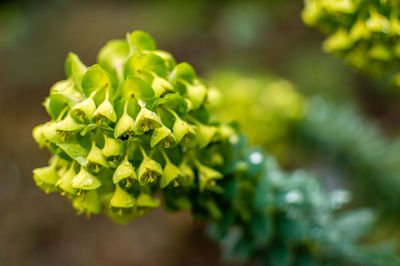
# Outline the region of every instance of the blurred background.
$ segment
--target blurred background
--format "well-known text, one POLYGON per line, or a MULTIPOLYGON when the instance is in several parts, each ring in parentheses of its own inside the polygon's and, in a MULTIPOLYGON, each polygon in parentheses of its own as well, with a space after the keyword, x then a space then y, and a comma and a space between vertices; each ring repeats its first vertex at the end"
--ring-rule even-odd
MULTIPOLYGON (((262 145, 271 153, 276 155, 283 167, 289 170, 300 167, 319 173, 327 189, 344 187, 354 191, 354 205, 373 206, 386 217, 395 216, 400 188, 400 146, 396 136, 400 123, 399 92, 350 69, 338 59, 321 51, 322 34, 303 25, 300 16, 303 1, 292 0, 206 1, 161 0, 133 1, 124 0, 104 1, 50 0, 1 1, 0 9, 0 265, 236 265, 221 260, 219 248, 204 234, 204 225, 193 221, 188 213, 169 214, 160 209, 125 226, 116 225, 103 216, 87 218, 77 215, 66 199, 57 194, 46 195, 36 187, 32 179, 32 169, 46 165, 50 153, 38 148, 31 135, 34 126, 49 119, 41 103, 55 82, 64 79, 64 60, 69 50, 77 54, 86 65, 95 64, 97 51, 110 39, 123 38, 127 32, 139 29, 149 32, 156 41, 159 49, 171 52, 178 62, 186 61, 193 65, 200 76, 214 86, 222 87, 215 107, 221 114, 219 118, 229 120, 237 119, 253 144, 262 145), (252 111, 243 116, 249 105, 252 111)), ((377 228, 377 238, 388 234, 377 228)))

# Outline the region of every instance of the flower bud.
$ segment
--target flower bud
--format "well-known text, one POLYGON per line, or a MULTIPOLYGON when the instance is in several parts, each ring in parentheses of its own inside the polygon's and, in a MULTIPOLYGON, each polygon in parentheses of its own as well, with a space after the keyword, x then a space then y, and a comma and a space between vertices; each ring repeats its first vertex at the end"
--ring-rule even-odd
POLYGON ((126 155, 124 159, 121 163, 116 169, 113 176, 113 183, 116 184, 125 179, 131 179, 136 180, 137 178, 137 176, 134 168, 130 162, 129 163, 128 158, 126 155))
POLYGON ((185 143, 187 143, 192 139, 195 137, 195 131, 192 126, 182 119, 177 116, 175 122, 173 126, 173 134, 175 135, 177 143, 178 143, 183 139, 185 143))
POLYGON ((93 175, 91 174, 82 167, 81 166, 79 174, 73 178, 72 183, 72 187, 77 189, 84 190, 93 190, 98 188, 101 186, 101 182, 93 175))
POLYGON ((162 177, 161 176, 160 187, 162 189, 169 185, 173 180, 174 182, 174 187, 175 185, 179 186, 179 184, 177 181, 177 179, 183 179, 185 178, 185 174, 175 165, 168 161, 167 162, 163 170, 164 173, 162 177))
POLYGON ((165 148, 169 148, 170 146, 175 144, 177 142, 175 137, 172 133, 170 129, 165 126, 161 126, 163 127, 155 128, 153 131, 150 141, 150 145, 152 148, 158 144, 158 143, 163 142, 165 148))
POLYGON ((99 106, 94 113, 94 118, 97 119, 105 119, 107 120, 115 123, 117 120, 117 116, 115 112, 113 107, 108 99, 105 99, 99 106))
POLYGON ((134 206, 135 204, 135 200, 133 197, 133 196, 123 189, 117 184, 116 187, 115 191, 110 201, 110 206, 116 208, 130 208, 134 206))
POLYGON ((97 190, 89 190, 91 191, 86 191, 84 192, 73 200, 73 205, 75 209, 79 210, 88 214, 92 213, 97 214, 101 212, 101 203, 98 194, 97 190))
POLYGON ((157 114, 142 106, 141 110, 136 118, 135 129, 137 134, 143 134, 143 133, 152 129, 157 128, 162 126, 162 123, 160 119, 157 115, 157 114))
POLYGON ((162 176, 163 172, 161 165, 156 161, 147 156, 145 156, 139 167, 138 174, 139 183, 142 185, 146 185, 146 184, 155 182, 157 177, 162 176))
POLYGON ((73 106, 71 109, 71 116, 81 121, 89 121, 92 119, 93 115, 96 110, 96 106, 94 100, 90 97, 86 99, 73 106))

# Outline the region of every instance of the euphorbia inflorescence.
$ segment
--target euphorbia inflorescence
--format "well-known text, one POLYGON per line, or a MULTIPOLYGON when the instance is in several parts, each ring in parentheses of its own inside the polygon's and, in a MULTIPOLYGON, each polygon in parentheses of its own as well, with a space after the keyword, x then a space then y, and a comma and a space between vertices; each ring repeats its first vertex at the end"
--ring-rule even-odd
MULTIPOLYGON (((350 65, 362 71, 374 76, 380 75, 388 71, 395 70, 400 61, 400 45, 398 41, 400 34, 400 22, 399 18, 400 6, 400 2, 396 0, 381 0, 377 1, 369 0, 364 1, 356 0, 337 0, 333 1, 319 0, 305 0, 305 6, 302 16, 305 23, 311 26, 317 27, 329 36, 323 45, 325 50, 343 57, 350 65)), ((399 86, 400 73, 393 79, 399 86)))
MULTIPOLYGON (((196 75, 192 67, 186 63, 177 64, 170 54, 156 49, 155 43, 149 35, 139 30, 127 35, 126 40, 114 40, 107 43, 99 52, 97 64, 87 67, 72 52, 66 59, 65 67, 67 79, 56 83, 44 103, 45 107, 52 120, 34 128, 33 135, 38 144, 49 149, 54 154, 48 166, 34 170, 34 179, 39 187, 48 192, 58 191, 70 199, 77 210, 87 214, 103 212, 117 221, 126 221, 144 214, 160 204, 156 194, 159 189, 197 187, 202 191, 217 189, 215 180, 222 178, 221 174, 212 167, 223 162, 217 160, 204 162, 201 153, 212 143, 224 141, 234 132, 229 126, 210 124, 207 108, 208 87, 196 75)), ((219 153, 215 150, 214 157, 219 153)))

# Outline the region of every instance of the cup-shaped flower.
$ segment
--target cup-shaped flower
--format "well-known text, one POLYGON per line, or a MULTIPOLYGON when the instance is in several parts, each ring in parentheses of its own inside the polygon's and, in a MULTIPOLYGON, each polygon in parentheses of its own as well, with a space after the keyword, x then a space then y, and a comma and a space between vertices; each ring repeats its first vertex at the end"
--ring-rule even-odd
POLYGON ((143 134, 143 133, 152 129, 157 128, 162 126, 162 122, 157 114, 142 106, 140 111, 136 118, 135 127, 135 132, 138 134, 143 134))
POLYGON ((192 125, 189 124, 178 116, 176 116, 176 118, 175 122, 173 126, 173 133, 176 138, 178 144, 182 140, 186 143, 190 142, 191 139, 194 139, 195 135, 195 131, 192 125))
POLYGON ((56 130, 58 134, 63 135, 69 132, 73 132, 82 130, 85 126, 85 124, 78 123, 74 118, 73 119, 69 113, 63 120, 59 121, 56 122, 56 130))
POLYGON ((59 180, 57 181, 56 186, 62 189, 63 191, 71 194, 75 194, 76 190, 77 189, 73 188, 72 183, 73 178, 76 176, 75 165, 73 162, 67 172, 63 174, 59 180))
POLYGON ((136 180, 137 178, 137 176, 135 170, 133 166, 129 161, 128 158, 128 156, 125 156, 124 160, 119 164, 114 173, 113 178, 113 183, 116 184, 125 179, 129 179, 136 180))
POLYGON ((99 166, 108 167, 109 167, 109 165, 101 149, 98 148, 94 140, 91 147, 91 148, 87 157, 87 162, 86 166, 91 169, 92 169, 96 172, 100 171, 99 170, 99 166))
POLYGON ((127 134, 128 135, 133 135, 135 130, 135 122, 131 116, 130 116, 126 110, 125 110, 122 116, 121 117, 118 121, 114 130, 114 138, 118 138, 123 135, 127 134))
POLYGON ((182 179, 181 184, 183 186, 188 186, 193 185, 194 179, 195 181, 195 176, 194 172, 192 168, 187 162, 186 160, 183 160, 181 164, 179 166, 180 170, 184 173, 185 177, 186 178, 182 179))
POLYGON ((94 100, 90 97, 86 99, 73 106, 71 109, 71 116, 81 121, 89 121, 92 119, 93 115, 96 110, 96 106, 94 100))
POLYGON ((108 96, 98 107, 94 113, 93 118, 99 120, 104 119, 115 123, 117 120, 117 116, 113 107, 108 98, 108 96))
POLYGON ((144 185, 155 182, 157 177, 162 176, 163 172, 161 165, 156 161, 147 156, 144 156, 144 158, 139 167, 138 171, 138 175, 139 183, 142 185, 144 185))
POLYGON ((105 142, 102 151, 105 157, 116 157, 120 155, 122 155, 121 154, 123 147, 122 143, 120 141, 110 137, 106 136, 104 136, 104 140, 105 142))
POLYGON ((154 91, 155 95, 157 98, 167 92, 173 92, 174 90, 173 86, 166 80, 165 79, 158 76, 157 74, 153 73, 152 74, 153 78, 152 83, 152 87, 154 91))
POLYGON ((164 147, 168 148, 172 145, 173 145, 177 142, 175 137, 172 133, 170 129, 163 125, 162 127, 156 128, 153 131, 150 141, 150 145, 152 148, 158 144, 162 142, 164 147))
POLYGON ((352 27, 350 31, 350 35, 353 41, 357 41, 363 39, 367 39, 369 38, 371 34, 370 30, 366 27, 365 22, 364 20, 360 19, 359 19, 352 27))
POLYGON ((159 206, 160 204, 160 203, 159 199, 153 198, 148 194, 142 192, 136 200, 136 206, 139 208, 155 208, 159 206))
POLYGON ((123 189, 117 184, 113 195, 110 201, 110 206, 116 208, 130 208, 134 206, 135 204, 135 200, 133 196, 123 189))
POLYGON ((207 146, 213 139, 218 131, 217 127, 201 124, 202 123, 198 123, 195 128, 195 138, 199 148, 203 148, 207 146))
POLYGON ((95 190, 89 190, 91 191, 86 191, 82 193, 73 200, 73 204, 74 208, 80 211, 88 214, 92 213, 97 214, 101 212, 101 204, 99 196, 97 191, 95 190))
POLYGON ((44 125, 39 125, 33 128, 32 135, 34 139, 39 145, 41 147, 45 146, 46 142, 46 138, 43 135, 43 129, 44 125))
POLYGON ((199 187, 200 191, 204 191, 205 188, 209 185, 214 185, 216 180, 223 178, 223 175, 219 172, 211 168, 206 166, 199 163, 197 163, 197 167, 199 180, 199 187))
POLYGON ((47 193, 57 191, 57 189, 55 186, 56 183, 60 177, 58 173, 57 172, 55 165, 50 165, 50 166, 39 168, 34 169, 33 172, 33 177, 35 181, 35 183, 47 193))
POLYGON ((56 127, 56 122, 48 122, 44 124, 41 130, 41 135, 48 141, 53 143, 57 141, 58 139, 56 127))
POLYGON ((390 23, 388 19, 384 16, 378 13, 378 11, 373 8, 371 8, 370 11, 370 15, 366 22, 365 23, 368 29, 374 32, 386 33, 388 32, 390 27, 390 23))
POLYGON ((353 40, 345 29, 339 29, 333 34, 323 43, 323 47, 325 51, 332 52, 343 50, 347 49, 353 46, 354 41, 353 40))
POLYGON ((98 188, 101 186, 101 182, 93 175, 88 172, 88 171, 83 168, 85 167, 81 167, 79 173, 73 178, 72 183, 72 187, 81 190, 93 190, 98 188))
POLYGON ((162 189, 169 185, 172 182, 174 182, 174 185, 179 185, 179 184, 178 180, 183 179, 185 178, 185 174, 181 171, 182 170, 169 161, 167 161, 164 167, 163 171, 164 173, 160 181, 160 188, 162 188, 162 189))
POLYGON ((192 109, 198 109, 203 103, 206 98, 207 94, 207 90, 206 86, 199 81, 198 80, 194 80, 193 84, 191 84, 187 82, 182 81, 186 88, 186 93, 192 104, 192 109))

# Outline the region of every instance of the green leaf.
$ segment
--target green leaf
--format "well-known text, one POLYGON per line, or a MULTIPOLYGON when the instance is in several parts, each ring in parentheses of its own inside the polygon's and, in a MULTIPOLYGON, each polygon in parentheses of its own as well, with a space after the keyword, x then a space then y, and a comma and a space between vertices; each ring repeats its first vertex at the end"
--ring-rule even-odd
POLYGON ((124 40, 112 40, 107 43, 100 51, 97 59, 100 66, 113 75, 116 79, 121 80, 123 79, 123 67, 125 62, 129 55, 129 47, 128 43, 124 40))
POLYGON ((154 50, 156 49, 156 45, 154 41, 150 35, 142 31, 137 30, 129 34, 127 34, 127 41, 132 54, 142 50, 154 50))
POLYGON ((81 90, 81 84, 82 78, 86 71, 87 71, 87 66, 82 63, 77 55, 73 53, 69 53, 65 62, 65 71, 66 75, 68 78, 72 78, 79 89, 81 90))
POLYGON ((154 91, 152 87, 148 83, 141 79, 137 77, 131 76, 129 76, 126 81, 124 81, 121 85, 121 94, 125 97, 135 96, 139 99, 149 99, 153 97, 154 95, 154 91))
POLYGON ((89 150, 73 140, 69 140, 61 143, 58 143, 57 146, 61 148, 66 154, 83 166, 86 165, 87 157, 89 150))
POLYGON ((174 70, 172 72, 170 77, 170 81, 174 84, 175 84, 180 80, 186 81, 187 82, 191 84, 194 80, 196 78, 196 74, 192 66, 185 62, 184 62, 175 66, 174 70))
POLYGON ((105 88, 112 87, 113 83, 111 77, 100 65, 96 64, 90 67, 89 67, 82 79, 82 88, 84 93, 86 97, 90 97, 91 94, 95 91, 105 88))
POLYGON ((143 73, 147 73, 149 74, 153 73, 161 77, 165 78, 167 75, 167 67, 165 61, 159 56, 155 54, 151 53, 138 53, 131 56, 126 62, 124 66, 124 74, 126 78, 131 75, 136 76, 143 76, 143 73))

